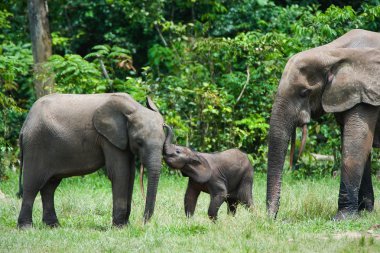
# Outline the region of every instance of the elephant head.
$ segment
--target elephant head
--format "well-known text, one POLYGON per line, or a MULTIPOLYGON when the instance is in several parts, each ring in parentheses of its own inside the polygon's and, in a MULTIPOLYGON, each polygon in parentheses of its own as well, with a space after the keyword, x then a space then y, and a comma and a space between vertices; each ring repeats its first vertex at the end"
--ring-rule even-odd
POLYGON ((93 117, 93 122, 96 130, 116 147, 122 150, 129 150, 134 156, 138 156, 143 165, 148 171, 148 180, 147 195, 144 214, 144 221, 148 221, 153 214, 155 205, 158 182, 161 168, 162 158, 162 150, 165 138, 165 134, 162 126, 164 121, 157 108, 151 100, 147 97, 147 108, 134 101, 128 94, 114 94, 103 104, 97 109, 93 117))
POLYGON ((172 130, 169 126, 165 125, 165 127, 167 130, 167 136, 165 140, 163 153, 164 159, 168 166, 174 169, 181 170, 182 174, 191 178, 195 181, 199 183, 205 183, 210 179, 211 175, 211 169, 206 159, 197 153, 186 147, 176 145, 172 144, 173 136, 172 130))
POLYGON ((316 118, 327 112, 344 112, 359 103, 367 103, 373 105, 380 105, 380 51, 372 48, 335 48, 327 45, 299 53, 289 59, 286 65, 280 81, 271 116, 268 143, 267 197, 266 202, 268 214, 275 218, 278 212, 281 186, 281 177, 289 141, 292 140, 291 154, 294 150, 295 131, 297 127, 303 127, 303 132, 300 150, 301 153, 305 143, 307 132, 307 125, 311 118, 316 118))

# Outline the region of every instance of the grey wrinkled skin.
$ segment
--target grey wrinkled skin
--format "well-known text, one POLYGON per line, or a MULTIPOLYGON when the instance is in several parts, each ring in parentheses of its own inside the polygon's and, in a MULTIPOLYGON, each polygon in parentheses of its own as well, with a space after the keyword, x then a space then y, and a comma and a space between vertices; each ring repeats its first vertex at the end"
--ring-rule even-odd
POLYGON ((299 53, 290 58, 285 68, 280 81, 271 116, 268 143, 267 206, 268 214, 272 217, 276 217, 279 207, 282 171, 289 141, 297 127, 301 127, 308 123, 311 118, 315 119, 326 113, 333 113, 341 129, 342 151, 342 158, 341 179, 337 215, 333 218, 338 220, 357 215, 358 211, 365 210, 372 211, 374 203, 373 188, 370 173, 370 153, 372 147, 380 147, 380 120, 379 116, 380 96, 380 34, 358 29, 347 33, 328 44, 299 53))
POLYGON ((211 220, 216 220, 218 211, 223 202, 227 202, 228 213, 235 214, 238 203, 242 204, 247 207, 251 207, 252 203, 253 169, 246 154, 237 149, 232 149, 221 152, 213 153, 202 153, 193 151, 186 147, 176 145, 172 144, 172 130, 167 126, 168 131, 167 138, 164 145, 164 159, 168 166, 181 171, 183 175, 189 177, 189 179, 184 201, 185 211, 186 216, 189 217, 193 215, 195 210, 197 200, 201 191, 210 194, 211 199, 208 211, 208 215, 211 220))
POLYGON ((89 174, 105 166, 108 176, 112 183, 113 205, 113 225, 122 226, 128 223, 131 207, 133 187, 135 172, 135 158, 139 157, 148 171, 148 186, 144 217, 145 222, 153 215, 155 203, 157 187, 161 166, 163 145, 165 138, 163 127, 163 119, 157 108, 148 97, 147 102, 147 108, 139 104, 130 95, 123 93, 108 94, 79 95, 65 94, 55 94, 42 97, 33 104, 20 132, 20 141, 23 182, 22 205, 18 220, 18 227, 28 227, 32 225, 32 209, 37 192, 41 193, 43 208, 43 222, 50 226, 58 226, 58 221, 54 206, 54 192, 63 178, 74 176, 89 174))

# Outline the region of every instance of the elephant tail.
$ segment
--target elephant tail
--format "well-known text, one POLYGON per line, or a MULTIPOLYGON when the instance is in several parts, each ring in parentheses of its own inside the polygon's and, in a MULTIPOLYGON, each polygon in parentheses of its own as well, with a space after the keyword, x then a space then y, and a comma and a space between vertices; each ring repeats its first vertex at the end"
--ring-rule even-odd
POLYGON ((144 184, 143 179, 144 167, 142 163, 141 162, 140 169, 140 181, 139 179, 140 185, 140 189, 142 196, 143 199, 146 199, 144 191, 144 184))
POLYGON ((19 190, 16 195, 18 198, 22 198, 23 194, 22 176, 23 164, 23 137, 22 139, 23 135, 21 133, 20 135, 19 141, 20 149, 20 165, 19 182, 19 190))

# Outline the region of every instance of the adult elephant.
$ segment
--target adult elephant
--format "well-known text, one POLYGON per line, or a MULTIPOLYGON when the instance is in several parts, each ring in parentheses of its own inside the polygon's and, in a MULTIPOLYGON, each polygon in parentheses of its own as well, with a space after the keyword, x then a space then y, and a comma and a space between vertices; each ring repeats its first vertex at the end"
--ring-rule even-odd
POLYGON ((288 145, 292 138, 291 151, 294 151, 295 132, 297 127, 302 127, 303 131, 300 151, 302 152, 306 139, 308 124, 311 118, 317 118, 326 113, 334 113, 335 117, 341 128, 342 152, 342 158, 341 179, 337 214, 334 218, 338 220, 356 215, 359 210, 365 209, 369 211, 373 210, 374 198, 370 170, 370 152, 372 147, 380 147, 380 120, 379 116, 380 104, 380 34, 363 30, 352 30, 328 44, 299 53, 290 58, 282 75, 273 107, 270 122, 268 150, 267 196, 266 201, 268 214, 275 218, 278 212, 281 187, 281 177, 288 145))
POLYGON ((120 226, 127 224, 131 210, 133 186, 135 175, 135 157, 139 157, 141 162, 148 170, 148 185, 144 216, 144 221, 148 221, 154 211, 157 187, 161 168, 162 152, 165 135, 163 128, 163 119, 154 103, 148 97, 147 102, 147 108, 139 104, 130 95, 124 93, 102 94, 83 95, 61 94, 47 95, 34 103, 23 125, 20 135, 21 161, 21 168, 23 172, 23 198, 22 205, 18 220, 18 227, 27 227, 32 225, 32 209, 37 192, 41 193, 43 208, 43 222, 50 226, 59 225, 54 206, 54 192, 63 178, 91 173, 105 165, 108 176, 112 183, 113 205, 113 225, 120 226))

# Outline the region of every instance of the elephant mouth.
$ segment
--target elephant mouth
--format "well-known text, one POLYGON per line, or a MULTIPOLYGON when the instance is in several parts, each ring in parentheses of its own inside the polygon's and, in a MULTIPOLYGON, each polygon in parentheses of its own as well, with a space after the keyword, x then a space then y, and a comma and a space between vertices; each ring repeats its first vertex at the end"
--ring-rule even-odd
POLYGON ((175 161, 174 155, 170 156, 172 157, 168 157, 164 156, 164 159, 167 164, 168 164, 170 169, 175 170, 180 170, 185 169, 183 168, 187 165, 185 164, 181 164, 183 165, 178 166, 175 161))

